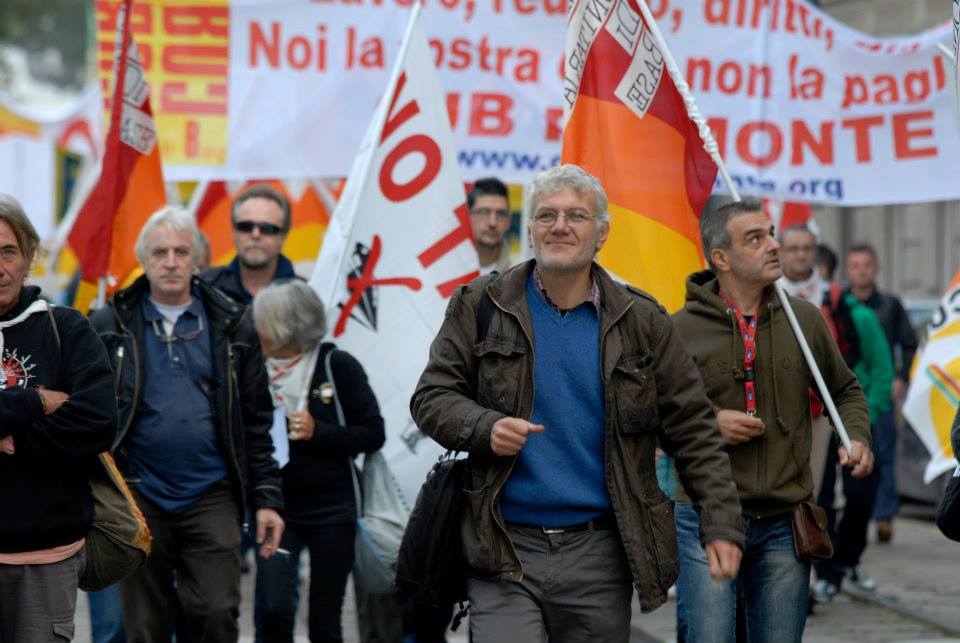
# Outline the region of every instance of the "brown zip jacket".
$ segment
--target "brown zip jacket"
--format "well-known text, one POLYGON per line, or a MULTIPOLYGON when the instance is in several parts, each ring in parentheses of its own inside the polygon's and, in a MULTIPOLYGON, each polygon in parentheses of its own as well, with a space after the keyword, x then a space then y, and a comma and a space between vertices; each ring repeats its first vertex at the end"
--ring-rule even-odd
MULTIPOLYGON (((812 441, 809 389, 815 385, 773 285, 764 292, 764 303, 758 319, 755 368, 757 411, 764 424, 764 435, 742 444, 726 446, 744 512, 753 518, 788 513, 799 503, 812 499, 813 484, 809 461, 812 441)), ((690 275, 687 281, 686 304, 673 318, 679 335, 696 362, 711 401, 717 409, 745 410, 746 406, 743 374, 744 347, 735 317, 718 294, 718 283, 713 273, 707 270, 690 275)), ((847 366, 818 308, 808 302, 791 297, 790 301, 850 437, 869 446, 871 442, 869 415, 866 400, 854 374, 847 366)), ((678 499, 685 499, 678 489, 678 499)))
MULTIPOLYGON (((744 525, 726 454, 713 411, 695 367, 680 342, 669 317, 650 295, 615 283, 600 266, 594 265, 602 295, 600 338, 605 411, 605 457, 607 488, 643 611, 649 611, 662 604, 679 571, 672 503, 658 488, 655 470, 655 452, 658 442, 676 458, 678 469, 700 513, 702 541, 725 539, 744 547, 744 525)), ((441 328, 430 349, 429 360, 411 400, 411 413, 419 428, 446 448, 469 452, 469 472, 465 490, 468 508, 462 519, 464 554, 473 575, 518 581, 523 573, 500 512, 498 499, 517 458, 494 456, 489 440, 493 423, 506 416, 531 419, 534 397, 532 323, 525 290, 535 262, 531 260, 495 277, 482 277, 461 288, 452 296, 441 328), (477 344, 477 311, 485 288, 494 306, 486 337, 477 344)))

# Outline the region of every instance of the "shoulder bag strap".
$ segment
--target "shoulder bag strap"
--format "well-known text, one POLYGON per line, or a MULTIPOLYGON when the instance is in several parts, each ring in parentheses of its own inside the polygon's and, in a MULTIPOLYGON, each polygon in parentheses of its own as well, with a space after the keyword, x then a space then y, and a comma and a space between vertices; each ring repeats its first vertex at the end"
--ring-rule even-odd
MULTIPOLYGON (((327 381, 333 389, 333 399, 339 424, 343 428, 347 427, 345 416, 340 402, 336 384, 334 379, 331 362, 332 362, 332 356, 336 349, 332 349, 326 353, 324 361, 325 372, 327 381)), ((358 518, 362 516, 362 495, 358 473, 353 458, 348 457, 348 465, 351 472, 358 518)))

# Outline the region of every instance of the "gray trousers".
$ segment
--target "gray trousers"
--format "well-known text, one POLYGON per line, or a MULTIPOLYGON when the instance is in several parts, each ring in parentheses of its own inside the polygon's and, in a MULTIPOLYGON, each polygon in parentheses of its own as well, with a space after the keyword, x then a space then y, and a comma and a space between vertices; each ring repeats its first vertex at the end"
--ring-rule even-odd
POLYGON ((33 643, 53 643, 73 640, 74 632, 74 616, 77 594, 77 589, 83 554, 82 550, 72 557, 57 563, 38 565, 10 565, 0 564, 0 642, 33 643))
POLYGON ((537 528, 509 526, 508 533, 522 564, 523 576, 522 581, 491 581, 472 578, 468 580, 471 643, 500 643, 507 641, 566 643, 623 643, 629 640, 631 618, 632 578, 618 532, 614 530, 585 531, 560 534, 547 534, 537 528))

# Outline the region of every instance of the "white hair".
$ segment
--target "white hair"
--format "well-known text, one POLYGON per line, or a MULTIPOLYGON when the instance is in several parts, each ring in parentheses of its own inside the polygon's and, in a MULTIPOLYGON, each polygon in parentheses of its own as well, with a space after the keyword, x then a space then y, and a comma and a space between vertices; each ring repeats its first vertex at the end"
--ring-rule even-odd
POLYGON ((579 195, 589 194, 594 196, 597 210, 596 215, 598 221, 602 223, 610 222, 607 197, 599 180, 575 164, 562 164, 548 169, 536 175, 527 190, 526 197, 528 210, 532 215, 540 198, 547 195, 554 194, 568 187, 572 189, 579 195))
POLYGON ((141 265, 146 265, 149 253, 148 240, 155 229, 161 226, 180 232, 186 232, 192 237, 194 249, 194 267, 196 267, 203 250, 203 239, 194 217, 183 208, 167 205, 154 212, 142 227, 134 247, 136 255, 141 265))

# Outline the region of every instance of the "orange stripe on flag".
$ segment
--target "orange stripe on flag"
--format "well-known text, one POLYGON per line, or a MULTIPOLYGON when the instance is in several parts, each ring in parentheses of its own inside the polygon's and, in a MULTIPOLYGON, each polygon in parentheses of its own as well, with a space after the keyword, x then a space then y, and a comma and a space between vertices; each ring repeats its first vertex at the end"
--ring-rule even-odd
POLYGON ((638 119, 623 105, 580 96, 564 135, 564 161, 568 154, 590 173, 600 177, 610 202, 619 204, 674 229, 694 243, 699 243, 699 219, 690 206, 685 183, 684 164, 686 141, 676 130, 654 117, 638 119))

